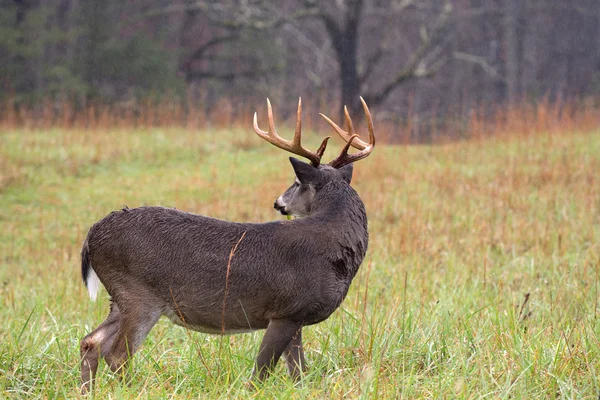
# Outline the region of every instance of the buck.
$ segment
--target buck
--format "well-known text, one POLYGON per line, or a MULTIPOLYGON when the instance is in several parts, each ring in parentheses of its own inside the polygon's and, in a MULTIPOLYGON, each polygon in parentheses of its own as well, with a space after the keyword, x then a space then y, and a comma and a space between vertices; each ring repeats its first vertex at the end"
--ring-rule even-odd
POLYGON ((81 376, 83 393, 91 389, 100 357, 104 358, 112 371, 124 373, 126 364, 161 316, 166 316, 174 323, 189 329, 212 334, 230 334, 266 329, 252 373, 252 382, 264 381, 284 353, 291 378, 297 381, 305 370, 301 328, 324 321, 340 306, 365 256, 368 243, 367 218, 363 202, 350 185, 354 162, 367 157, 373 150, 375 143, 373 123, 367 105, 361 97, 368 125, 369 143, 359 140, 346 109, 345 117, 349 131, 345 131, 324 115, 320 114, 346 142, 339 156, 327 164, 320 164, 329 137, 325 138, 316 153, 305 149, 301 143, 301 100, 298 104, 296 130, 292 141, 283 139, 275 131, 271 104, 267 98, 269 132, 261 131, 254 114, 254 129, 259 136, 279 148, 310 160, 310 164, 289 157, 296 176, 295 182, 275 201, 274 208, 285 215, 299 218, 265 223, 235 223, 161 207, 144 207, 114 211, 91 227, 82 247, 82 277, 91 297, 94 301, 101 281, 111 298, 110 312, 106 320, 81 340, 81 376), (348 154, 350 145, 359 151, 348 154))

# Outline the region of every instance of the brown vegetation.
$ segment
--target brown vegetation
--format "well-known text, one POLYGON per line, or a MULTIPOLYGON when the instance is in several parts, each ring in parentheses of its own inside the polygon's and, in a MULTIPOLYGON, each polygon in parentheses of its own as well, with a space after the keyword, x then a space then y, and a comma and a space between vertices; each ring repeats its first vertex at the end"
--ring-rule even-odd
MULTIPOLYGON (((41 106, 30 108, 23 106, 15 107, 12 101, 6 101, 0 109, 0 129, 8 130, 23 129, 73 129, 100 130, 160 128, 186 128, 192 130, 215 128, 233 128, 248 129, 251 125, 252 116, 255 110, 262 110, 262 105, 252 105, 238 106, 225 98, 209 109, 190 101, 186 103, 171 101, 92 106, 79 110, 70 103, 42 102, 41 106)), ((551 102, 546 99, 536 103, 523 102, 510 106, 498 106, 491 110, 487 107, 472 109, 467 120, 447 118, 442 120, 435 117, 424 120, 415 115, 405 117, 401 123, 392 123, 388 121, 378 121, 377 126, 384 143, 442 143, 456 140, 480 139, 488 137, 527 136, 538 133, 585 132, 600 128, 600 107, 592 100, 581 102, 551 102)), ((323 112, 335 112, 332 107, 323 107, 322 100, 315 104, 309 104, 303 116, 306 125, 314 127, 318 117, 316 110, 323 112)), ((294 114, 288 114, 286 123, 293 123, 294 114)))

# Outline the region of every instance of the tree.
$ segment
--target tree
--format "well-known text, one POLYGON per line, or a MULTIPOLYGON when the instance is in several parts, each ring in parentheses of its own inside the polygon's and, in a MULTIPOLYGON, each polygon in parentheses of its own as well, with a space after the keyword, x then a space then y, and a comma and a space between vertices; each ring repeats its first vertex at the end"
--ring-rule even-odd
POLYGON ((141 28, 126 35, 121 32, 137 18, 135 12, 139 10, 139 6, 121 2, 106 0, 104 1, 85 1, 81 6, 81 40, 79 71, 87 85, 87 100, 92 101, 113 102, 135 98, 141 99, 156 98, 167 95, 176 95, 183 92, 183 83, 177 75, 177 66, 169 52, 165 50, 159 32, 157 37, 141 28))
MULTIPOLYGON (((362 115, 358 98, 361 94, 369 105, 378 106, 400 85, 410 80, 431 77, 443 66, 447 59, 439 56, 443 45, 442 34, 447 27, 452 8, 449 2, 444 3, 435 20, 429 27, 422 25, 420 29, 420 40, 411 54, 406 55, 407 60, 403 66, 397 69, 390 79, 379 85, 374 89, 365 90, 365 86, 371 75, 389 52, 397 52, 398 48, 389 41, 396 40, 389 37, 392 25, 399 19, 400 15, 412 7, 417 9, 425 7, 422 1, 418 6, 411 0, 406 0, 371 6, 370 10, 366 10, 364 0, 348 0, 344 2, 310 2, 306 3, 309 10, 315 10, 312 14, 322 22, 333 45, 339 69, 340 99, 340 107, 346 104, 353 114, 362 115), (364 59, 359 58, 359 47, 361 34, 360 27, 369 12, 380 20, 374 36, 378 36, 377 43, 369 53, 364 52, 364 59), (342 18, 335 16, 341 14, 342 18)), ((341 115, 344 109, 340 109, 341 115)))
MULTIPOLYGON (((219 0, 139 0, 121 1, 43 0, 0 0, 0 96, 34 107, 43 99, 58 99, 54 106, 68 100, 112 103, 187 93, 189 100, 201 99, 206 108, 225 98, 234 104, 246 105, 267 95, 276 100, 293 95, 310 95, 323 111, 332 112, 331 108, 347 104, 355 117, 360 118, 358 95, 379 111, 378 117, 396 121, 410 112, 424 121, 430 117, 466 117, 472 109, 548 97, 549 101, 600 96, 600 15, 596 0, 408 0, 219 0)), ((279 115, 293 115, 293 101, 278 102, 279 115)))
MULTIPOLYGON (((313 28, 305 22, 312 19, 319 22, 317 29, 322 29, 333 46, 338 71, 340 115, 344 104, 360 119, 360 94, 370 105, 379 106, 398 87, 407 81, 433 76, 449 58, 442 55, 445 42, 443 34, 449 26, 452 7, 449 1, 416 1, 412 0, 367 2, 363 0, 348 0, 331 2, 308 0, 299 5, 286 5, 278 1, 256 0, 220 2, 191 1, 151 12, 149 17, 166 13, 198 11, 212 21, 220 32, 201 43, 186 59, 182 68, 188 80, 199 79, 231 79, 241 76, 258 77, 273 70, 267 65, 262 65, 246 53, 246 69, 235 71, 222 67, 199 70, 192 67, 193 63, 206 65, 216 57, 213 53, 222 53, 224 46, 254 35, 262 43, 273 43, 267 35, 272 35, 286 25, 295 23, 300 31, 313 28), (398 29, 397 22, 404 13, 412 13, 411 17, 417 17, 422 23, 414 27, 416 31, 402 39, 415 42, 403 47, 410 48, 410 54, 404 54, 406 60, 401 68, 396 68, 389 80, 382 82, 369 82, 372 75, 384 62, 393 63, 390 54, 398 53, 400 46, 395 36, 402 34, 403 29, 398 29), (365 52, 360 50, 361 38, 370 35, 370 43, 377 42, 373 49, 365 52), (361 26, 369 19, 374 20, 369 32, 362 31, 361 26), (431 12, 438 13, 435 19, 431 20, 431 12)), ((263 61, 277 58, 275 53, 268 57, 257 57, 263 61)), ((263 46, 254 47, 254 52, 271 48, 263 46)), ((320 31, 317 36, 323 38, 320 31)))

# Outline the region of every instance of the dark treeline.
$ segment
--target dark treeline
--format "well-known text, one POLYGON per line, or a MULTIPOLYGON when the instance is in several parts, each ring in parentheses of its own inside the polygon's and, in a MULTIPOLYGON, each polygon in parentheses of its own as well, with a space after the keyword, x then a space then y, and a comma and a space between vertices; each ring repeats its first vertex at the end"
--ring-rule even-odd
POLYGON ((336 113, 344 103, 357 112, 359 94, 376 110, 378 118, 394 122, 409 114, 425 120, 435 117, 464 117, 475 108, 542 100, 554 102, 596 99, 600 93, 600 7, 597 0, 303 0, 231 0, 227 1, 165 0, 0 0, 0 98, 18 107, 30 107, 49 102, 59 108, 65 103, 82 109, 94 103, 134 107, 167 98, 207 110, 224 100, 235 106, 261 105, 267 95, 275 101, 281 114, 290 116, 297 96, 304 96, 309 107, 336 113))

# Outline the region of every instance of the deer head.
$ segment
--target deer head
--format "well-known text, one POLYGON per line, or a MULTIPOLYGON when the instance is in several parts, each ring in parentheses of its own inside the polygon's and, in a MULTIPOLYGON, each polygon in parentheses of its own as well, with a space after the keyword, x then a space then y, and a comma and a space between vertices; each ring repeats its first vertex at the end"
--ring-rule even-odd
POLYGON ((375 145, 374 127, 370 113, 365 101, 360 97, 366 115, 369 134, 369 143, 362 141, 355 132, 350 116, 346 107, 344 109, 348 131, 343 130, 324 114, 320 114, 332 127, 346 143, 339 156, 326 164, 321 164, 321 159, 328 143, 329 137, 325 138, 316 152, 312 152, 304 148, 301 143, 301 115, 302 107, 300 98, 298 103, 296 128, 292 142, 280 137, 275 131, 272 108, 269 100, 267 99, 268 120, 269 128, 268 132, 261 130, 258 126, 256 112, 254 116, 254 129, 259 136, 275 146, 310 160, 310 164, 305 163, 293 157, 290 160, 296 176, 294 183, 274 202, 274 208, 284 215, 291 215, 297 217, 306 217, 314 210, 316 193, 329 182, 344 182, 349 185, 352 177, 352 163, 368 156, 372 151, 375 145), (347 154, 350 146, 359 150, 356 154, 347 154))

